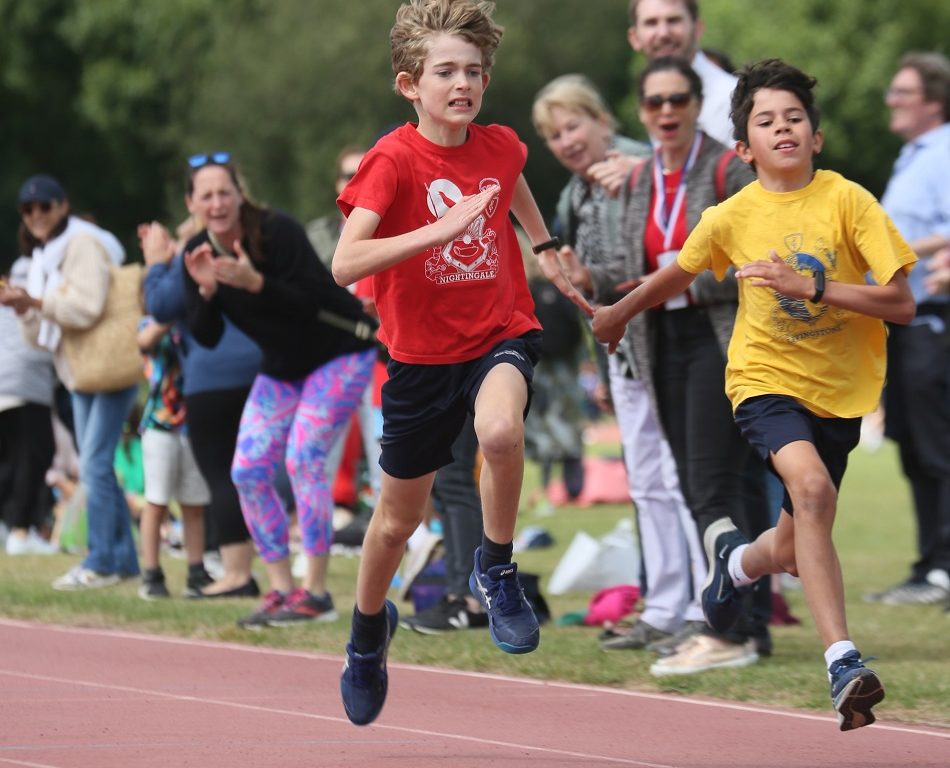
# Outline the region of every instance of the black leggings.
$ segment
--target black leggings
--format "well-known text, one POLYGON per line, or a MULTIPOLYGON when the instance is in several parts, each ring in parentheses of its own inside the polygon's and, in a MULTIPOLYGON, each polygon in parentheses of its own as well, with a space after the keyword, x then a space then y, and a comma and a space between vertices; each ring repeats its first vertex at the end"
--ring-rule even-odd
POLYGON ((0 411, 0 506, 7 524, 12 528, 42 527, 48 523, 52 506, 50 491, 45 482, 45 475, 52 463, 55 449, 50 406, 28 403, 21 406, 0 411))
POLYGON ((235 389, 197 393, 186 397, 187 421, 191 445, 197 464, 209 487, 211 494, 208 517, 211 528, 208 538, 220 545, 243 543, 251 539, 240 507, 238 494, 231 478, 231 466, 235 451, 240 420, 250 387, 242 387, 235 389))

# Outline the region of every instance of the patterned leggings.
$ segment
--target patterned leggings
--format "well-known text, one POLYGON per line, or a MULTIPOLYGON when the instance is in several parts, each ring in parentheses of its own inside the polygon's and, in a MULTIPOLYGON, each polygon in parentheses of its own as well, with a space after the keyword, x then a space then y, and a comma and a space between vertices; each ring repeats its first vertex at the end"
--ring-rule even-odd
POLYGON ((244 407, 231 473, 239 495, 244 518, 261 557, 266 562, 274 562, 289 557, 288 515, 273 484, 280 462, 285 462, 293 491, 304 552, 308 555, 326 555, 332 542, 332 517, 333 501, 326 469, 327 455, 349 422, 371 377, 376 352, 372 349, 338 357, 318 368, 302 380, 285 381, 258 374, 244 407))

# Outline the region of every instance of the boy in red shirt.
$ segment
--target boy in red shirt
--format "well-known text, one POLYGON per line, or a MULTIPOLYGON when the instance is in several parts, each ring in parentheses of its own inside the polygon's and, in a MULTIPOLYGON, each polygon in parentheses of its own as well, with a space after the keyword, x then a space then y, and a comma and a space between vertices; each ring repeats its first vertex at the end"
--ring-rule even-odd
POLYGON ((524 423, 540 335, 509 210, 513 212, 535 246, 543 273, 590 315, 591 309, 566 278, 557 260, 557 241, 551 238, 523 175, 526 147, 509 127, 474 125, 502 30, 491 18, 495 4, 478 0, 409 0, 398 9, 390 37, 396 90, 413 105, 419 121, 386 134, 370 151, 337 202, 347 218, 332 264, 334 278, 344 286, 371 274, 381 324, 380 335, 392 358, 383 391, 382 490, 363 544, 351 636, 340 686, 349 720, 361 726, 377 718, 387 695, 386 655, 398 619, 395 606, 385 598, 408 539, 420 522, 436 470, 452 460, 451 445, 471 411, 484 459, 480 482, 485 535, 475 554, 470 587, 487 611, 493 642, 508 653, 527 653, 539 645, 539 626, 519 584, 516 564, 511 562, 513 536, 524 472, 524 423))

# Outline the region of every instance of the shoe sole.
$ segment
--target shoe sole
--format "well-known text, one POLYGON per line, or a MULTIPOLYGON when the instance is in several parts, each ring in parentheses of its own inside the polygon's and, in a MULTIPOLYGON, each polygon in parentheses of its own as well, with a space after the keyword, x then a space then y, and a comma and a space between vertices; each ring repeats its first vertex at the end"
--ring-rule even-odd
POLYGON ((171 598, 169 593, 154 595, 140 590, 138 593, 138 597, 147 602, 152 602, 164 600, 171 598))
POLYGON ((845 687, 834 700, 833 704, 838 716, 840 731, 847 731, 870 725, 875 722, 876 718, 871 709, 885 698, 884 688, 876 673, 872 670, 864 668, 860 671, 845 687))
POLYGON ((313 616, 302 616, 298 618, 269 620, 266 622, 267 626, 278 628, 283 628, 297 626, 302 624, 315 623, 327 623, 339 620, 339 614, 335 610, 313 616))
POLYGON ((759 661, 759 655, 751 655, 746 657, 718 662, 713 662, 708 664, 687 669, 681 668, 668 667, 659 662, 654 663, 650 668, 650 673, 654 676, 659 677, 680 675, 681 676, 690 675, 717 669, 740 668, 750 666, 759 661))

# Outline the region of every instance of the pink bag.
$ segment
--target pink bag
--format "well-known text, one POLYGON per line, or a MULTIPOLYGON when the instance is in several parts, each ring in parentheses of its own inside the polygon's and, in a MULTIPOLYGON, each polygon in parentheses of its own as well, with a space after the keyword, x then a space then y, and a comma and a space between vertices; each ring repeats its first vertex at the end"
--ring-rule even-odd
POLYGON ((619 585, 600 590, 593 597, 590 602, 587 613, 584 618, 584 624, 591 626, 602 626, 606 622, 615 623, 632 612, 640 596, 640 590, 638 586, 630 585, 619 585))

